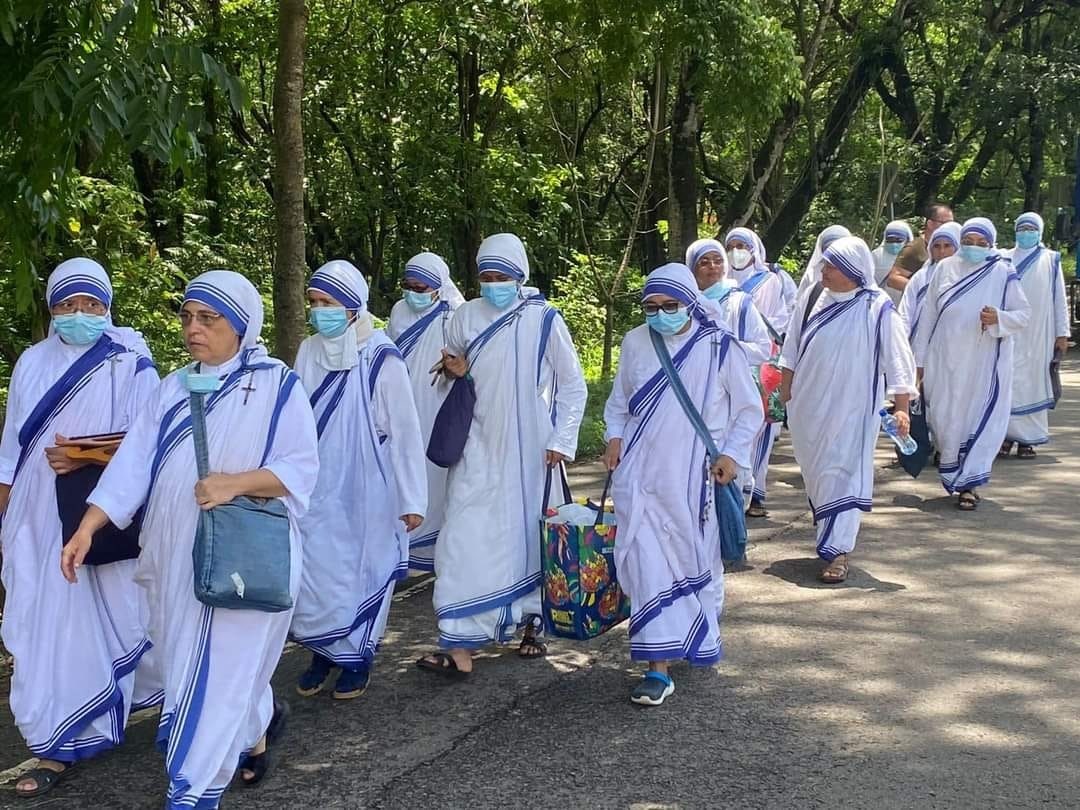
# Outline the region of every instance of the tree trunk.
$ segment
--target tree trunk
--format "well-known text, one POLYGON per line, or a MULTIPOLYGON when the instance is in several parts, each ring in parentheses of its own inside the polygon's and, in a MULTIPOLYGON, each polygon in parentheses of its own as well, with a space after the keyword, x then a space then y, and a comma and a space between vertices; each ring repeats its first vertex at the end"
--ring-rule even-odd
POLYGON ((302 121, 304 58, 308 13, 305 0, 280 0, 278 20, 278 60, 274 83, 273 102, 276 251, 273 279, 275 354, 289 364, 293 363, 299 346, 305 335, 305 280, 307 268, 305 258, 304 191, 305 160, 302 121))
POLYGON ((701 65, 700 59, 691 53, 683 62, 680 72, 671 123, 671 139, 668 186, 669 191, 668 220, 669 256, 682 257, 686 249, 698 236, 698 222, 697 213, 698 191, 696 157, 700 119, 694 88, 701 65))
POLYGON ((1045 147, 1047 135, 1044 121, 1037 98, 1033 95, 1029 102, 1028 113, 1029 127, 1028 131, 1029 139, 1029 156, 1028 169, 1024 174, 1025 187, 1024 204, 1024 211, 1037 211, 1041 209, 1043 201, 1041 191, 1042 183, 1045 170, 1045 147))
POLYGON ((1001 142, 1004 130, 999 126, 992 126, 986 133, 978 151, 972 163, 968 168, 956 189, 951 201, 951 207, 957 208, 969 199, 976 189, 983 173, 996 153, 1001 142))
POLYGON ((167 165, 151 157, 141 150, 131 153, 131 163, 137 188, 142 199, 149 230, 159 255, 169 248, 179 246, 183 240, 183 218, 182 211, 175 211, 162 196, 162 191, 166 192, 183 187, 184 177, 182 171, 173 174, 171 183, 167 165))
POLYGON ((910 0, 896 0, 892 13, 875 36, 871 37, 861 50, 850 72, 844 82, 812 148, 811 155, 794 184, 792 190, 763 235, 768 256, 777 256, 791 239, 808 212, 812 202, 831 175, 848 130, 867 93, 881 74, 890 56, 900 45, 904 30, 904 19, 910 0))
MULTIPOLYGON (((223 167, 225 155, 224 139, 221 133, 219 105, 219 94, 213 82, 208 79, 204 82, 202 91, 205 119, 208 131, 203 140, 205 175, 205 197, 210 204, 207 216, 207 232, 212 237, 219 237, 223 231, 223 167)), ((210 24, 205 46, 206 52, 216 60, 220 61, 221 49, 221 0, 208 0, 210 24)), ((211 240, 217 246, 217 238, 211 240)))

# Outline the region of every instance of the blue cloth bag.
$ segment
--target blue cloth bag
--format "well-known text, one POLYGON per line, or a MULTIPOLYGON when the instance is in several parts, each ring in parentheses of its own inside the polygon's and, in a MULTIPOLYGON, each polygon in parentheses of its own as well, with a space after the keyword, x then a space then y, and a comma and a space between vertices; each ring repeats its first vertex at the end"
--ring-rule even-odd
MULTIPOLYGON (((272 613, 287 611, 293 606, 289 585, 291 568, 290 528, 286 506, 280 498, 266 499, 241 496, 209 510, 201 510, 192 551, 195 596, 202 603, 215 608, 251 610, 272 613)), ((192 393, 189 399, 199 480, 208 476, 209 468, 204 402, 204 395, 192 393)))

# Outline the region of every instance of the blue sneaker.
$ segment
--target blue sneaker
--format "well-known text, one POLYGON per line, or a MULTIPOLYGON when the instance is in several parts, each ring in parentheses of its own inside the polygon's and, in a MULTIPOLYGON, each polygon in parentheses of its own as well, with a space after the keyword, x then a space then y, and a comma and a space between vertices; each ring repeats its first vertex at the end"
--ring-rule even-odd
POLYGON ((298 694, 305 697, 313 696, 321 691, 327 680, 334 665, 332 661, 318 653, 314 653, 309 667, 300 677, 296 689, 298 694))
POLYGON ((672 679, 666 675, 657 671, 649 670, 636 687, 632 690, 630 698, 633 703, 648 706, 659 706, 676 690, 672 679))
POLYGON ((332 696, 334 700, 350 700, 358 697, 366 691, 370 678, 370 670, 366 669, 359 671, 354 671, 346 669, 342 669, 335 686, 332 696))

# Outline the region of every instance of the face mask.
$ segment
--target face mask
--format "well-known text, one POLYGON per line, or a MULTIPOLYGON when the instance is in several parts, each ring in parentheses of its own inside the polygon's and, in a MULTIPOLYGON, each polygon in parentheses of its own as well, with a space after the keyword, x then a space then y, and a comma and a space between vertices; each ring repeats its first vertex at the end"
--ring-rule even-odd
POLYGON ((435 299, 435 292, 430 292, 424 293, 411 290, 404 290, 404 299, 410 308, 416 311, 422 311, 432 305, 435 299))
POLYGON ((676 313, 668 313, 661 311, 653 315, 646 315, 646 323, 653 329, 663 335, 674 335, 684 328, 689 320, 689 316, 685 307, 680 307, 676 313))
POLYGON ((314 307, 310 309, 309 322, 314 329, 323 337, 332 338, 342 335, 348 326, 349 318, 347 310, 343 307, 314 307))
POLYGON ((200 373, 193 370, 194 366, 183 367, 179 373, 181 382, 185 389, 191 393, 206 394, 216 392, 221 388, 223 381, 219 375, 200 373))
POLYGON ((498 309, 506 309, 518 296, 518 285, 516 281, 506 281, 504 282, 481 282, 480 289, 482 297, 498 309))
POLYGON ((729 257, 733 266, 737 269, 745 269, 750 263, 752 258, 749 251, 742 249, 735 249, 729 252, 729 257))
POLYGON ((65 343, 73 345, 82 346, 93 344, 100 338, 108 324, 108 315, 95 315, 79 312, 69 314, 54 316, 52 320, 52 324, 55 331, 65 343))
POLYGON ((974 264, 980 264, 985 262, 990 252, 990 248, 976 245, 962 245, 960 249, 960 254, 966 262, 974 264))
POLYGON ((903 243, 891 242, 886 242, 884 245, 884 249, 886 253, 894 256, 899 254, 903 247, 903 243))
POLYGON ((1016 242, 1017 246, 1023 249, 1028 249, 1033 248, 1039 244, 1040 240, 1040 234, 1036 231, 1020 231, 1016 233, 1016 242))
POLYGON ((708 299, 718 301, 723 299, 731 288, 724 280, 720 280, 701 292, 708 299))

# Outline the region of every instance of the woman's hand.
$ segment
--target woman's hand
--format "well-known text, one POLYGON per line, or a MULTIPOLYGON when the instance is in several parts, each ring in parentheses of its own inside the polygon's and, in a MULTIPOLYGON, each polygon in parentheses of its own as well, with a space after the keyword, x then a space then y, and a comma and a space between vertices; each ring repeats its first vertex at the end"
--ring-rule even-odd
POLYGON ((423 521, 423 516, 412 513, 400 516, 400 517, 406 528, 407 532, 413 532, 423 521))
POLYGON ((618 466, 621 460, 622 442, 622 438, 612 438, 607 444, 605 451, 602 458, 606 469, 610 472, 615 470, 618 466))
POLYGON ((1063 355, 1067 352, 1069 338, 1066 336, 1060 336, 1055 339, 1054 351, 1063 355))
POLYGON ((55 446, 46 448, 45 452, 49 465, 57 475, 64 475, 86 466, 90 463, 86 460, 72 458, 67 454, 66 447, 71 445, 68 439, 60 434, 54 434, 55 446))
POLYGON ((195 489, 195 499, 202 510, 209 510, 229 502, 242 493, 237 489, 235 476, 229 474, 213 473, 197 482, 195 489))
POLYGON ((998 324, 998 312, 996 308, 989 306, 985 306, 980 313, 980 321, 983 328, 984 328, 998 324))
POLYGON ((896 410, 893 414, 896 420, 897 424, 898 433, 900 437, 907 437, 910 433, 910 418, 907 411, 896 410))
POLYGON ((737 466, 734 460, 730 457, 722 454, 713 464, 711 468, 711 473, 714 479, 718 484, 725 485, 729 483, 735 479, 737 475, 737 466))
POLYGON ((69 583, 77 583, 77 570, 82 564, 92 545, 92 532, 81 526, 62 549, 60 566, 62 574, 69 583))
POLYGON ((445 375, 452 378, 461 378, 465 376, 468 370, 466 357, 459 357, 451 354, 444 348, 442 351, 442 367, 445 375))

